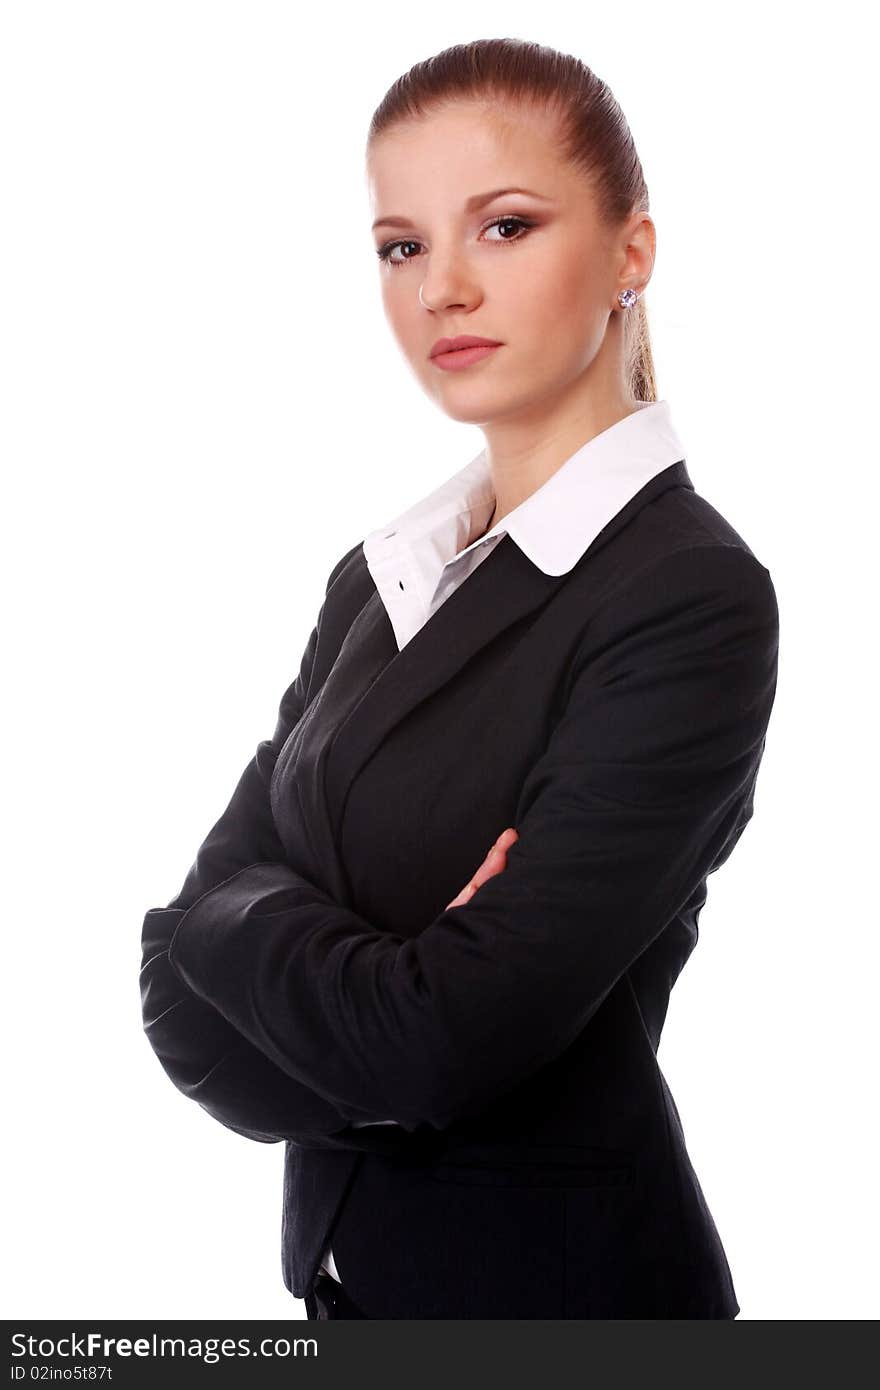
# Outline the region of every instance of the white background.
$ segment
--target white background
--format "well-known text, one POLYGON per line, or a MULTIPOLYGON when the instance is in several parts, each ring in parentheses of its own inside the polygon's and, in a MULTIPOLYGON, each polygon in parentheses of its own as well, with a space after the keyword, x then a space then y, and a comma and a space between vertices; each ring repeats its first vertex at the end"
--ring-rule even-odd
POLYGON ((278 698, 296 671, 331 568, 345 550, 473 457, 483 436, 441 414, 419 390, 383 318, 362 166, 367 122, 389 85, 414 62, 452 43, 496 35, 529 38, 577 54, 608 81, 629 119, 648 179, 659 252, 647 299, 662 398, 670 400, 694 484, 739 530, 774 578, 781 615, 780 678, 752 822, 730 862, 710 881, 699 946, 673 992, 660 1059, 682 1115, 688 1146, 727 1251, 744 1319, 876 1318, 877 858, 875 841, 877 392, 875 152, 865 136, 875 80, 856 6, 512 3, 312 7, 283 3, 7 3, 0 12, 0 247, 5 677, 4 1172, 5 1317, 304 1317, 280 1279, 281 1145, 256 1145, 218 1125, 167 1081, 141 1030, 138 975, 143 912, 170 900, 259 741, 272 735, 278 698))

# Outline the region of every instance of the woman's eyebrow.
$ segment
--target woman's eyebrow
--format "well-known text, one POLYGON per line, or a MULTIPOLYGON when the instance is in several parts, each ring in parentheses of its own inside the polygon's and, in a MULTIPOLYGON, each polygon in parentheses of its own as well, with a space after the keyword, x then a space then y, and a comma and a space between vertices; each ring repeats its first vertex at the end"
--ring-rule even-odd
MULTIPOLYGON (((473 195, 465 202, 465 210, 469 212, 479 208, 502 196, 513 194, 521 194, 547 201, 553 201, 548 196, 524 188, 512 187, 492 191, 487 193, 473 195)), ((412 221, 397 215, 378 218, 372 225, 372 231, 380 226, 411 227, 415 225, 412 221)))

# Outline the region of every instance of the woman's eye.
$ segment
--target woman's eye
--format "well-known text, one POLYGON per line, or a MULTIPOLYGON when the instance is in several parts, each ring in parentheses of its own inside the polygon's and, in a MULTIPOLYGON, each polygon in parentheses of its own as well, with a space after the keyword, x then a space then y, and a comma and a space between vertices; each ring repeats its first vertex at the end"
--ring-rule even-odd
MULTIPOLYGON (((508 227, 513 226, 520 234, 514 236, 508 235, 489 239, 494 244, 516 244, 525 239, 525 236, 534 224, 523 218, 513 215, 506 215, 494 219, 481 230, 486 232, 494 228, 508 227)), ((416 257, 408 254, 398 259, 391 254, 399 249, 402 253, 405 248, 419 247, 422 243, 412 240, 400 240, 386 244, 377 250, 377 254, 381 261, 392 266, 399 266, 416 257)))
MULTIPOLYGON (((527 228, 533 224, 526 223, 523 219, 513 216, 509 216, 499 218, 489 224, 485 230, 490 230, 496 227, 500 227, 504 225, 512 225, 516 228, 527 228)), ((520 237, 506 236, 498 239, 506 242, 524 239, 520 237)))
MULTIPOLYGON (((381 260, 385 261, 393 265, 400 264, 401 261, 392 259, 392 252, 399 249, 400 250, 418 245, 418 243, 411 241, 393 243, 379 249, 377 253, 381 260)), ((404 259, 412 259, 412 257, 408 256, 404 259)))

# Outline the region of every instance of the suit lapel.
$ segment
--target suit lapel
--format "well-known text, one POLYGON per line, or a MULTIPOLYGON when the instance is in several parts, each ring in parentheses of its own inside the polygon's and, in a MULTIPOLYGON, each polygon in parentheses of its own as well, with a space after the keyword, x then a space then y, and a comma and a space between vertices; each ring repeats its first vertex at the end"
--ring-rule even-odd
MULTIPOLYGON (((395 652, 359 702, 356 715, 339 729, 327 765, 327 796, 331 806, 340 808, 350 783, 396 725, 461 671, 473 657, 512 624, 523 620, 549 598, 561 580, 544 574, 526 558, 509 536, 503 536, 492 551, 402 648, 395 652)), ((390 633, 392 629, 378 592, 375 599, 390 633)))
MULTIPOLYGON (((340 652, 339 661, 356 660, 359 675, 353 686, 363 691, 365 674, 369 684, 336 731, 325 765, 324 798, 332 823, 338 826, 348 788, 395 726, 457 675, 467 663, 506 629, 532 616, 574 572, 549 577, 528 559, 508 534, 504 536, 487 558, 451 594, 401 651, 397 651, 391 625, 378 591, 374 591, 340 652)), ((584 565, 651 500, 674 485, 693 488, 683 459, 653 477, 598 533, 574 568, 584 565)))

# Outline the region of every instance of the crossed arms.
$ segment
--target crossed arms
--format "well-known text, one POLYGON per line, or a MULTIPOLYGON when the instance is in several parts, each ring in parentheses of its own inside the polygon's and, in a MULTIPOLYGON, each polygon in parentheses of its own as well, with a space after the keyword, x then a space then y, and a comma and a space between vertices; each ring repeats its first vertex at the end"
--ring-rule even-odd
POLYGON ((624 584, 592 620, 572 669, 565 711, 522 787, 507 866, 472 898, 405 938, 379 930, 311 884, 286 863, 268 812, 268 776, 300 708, 310 651, 296 683, 285 692, 275 734, 245 771, 229 808, 200 852, 212 873, 191 872, 189 895, 158 914, 146 965, 145 1028, 171 1079, 224 1123, 255 1138, 297 1137, 332 1143, 351 1122, 392 1117, 408 1131, 425 1124, 440 1128, 474 1113, 562 1053, 580 1033, 615 984, 735 843, 761 758, 776 685, 779 613, 769 572, 740 547, 711 544, 672 552, 624 584))

